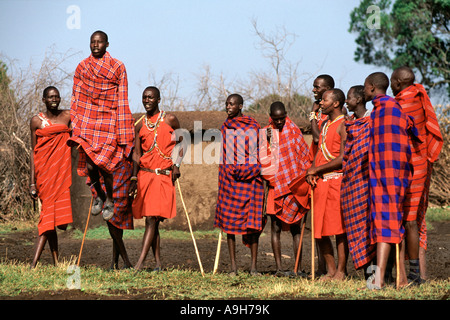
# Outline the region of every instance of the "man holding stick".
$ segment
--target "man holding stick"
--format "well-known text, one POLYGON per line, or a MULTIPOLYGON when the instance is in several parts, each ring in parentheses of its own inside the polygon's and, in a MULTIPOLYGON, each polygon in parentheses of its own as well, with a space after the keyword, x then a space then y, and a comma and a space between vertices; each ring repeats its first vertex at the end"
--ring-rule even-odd
POLYGON ((343 280, 346 275, 346 265, 348 253, 347 242, 344 227, 342 213, 340 203, 340 187, 342 179, 342 162, 346 137, 344 122, 343 106, 345 101, 345 94, 339 89, 331 89, 324 93, 320 104, 323 114, 328 115, 328 119, 324 124, 320 136, 318 147, 318 151, 311 166, 308 170, 306 180, 312 187, 314 194, 313 198, 314 222, 314 238, 318 240, 319 249, 325 260, 328 272, 323 278, 328 279, 343 280), (334 251, 330 237, 335 235, 338 258, 338 262, 337 267, 334 258, 334 251))
MULTIPOLYGON (((134 269, 141 269, 151 246, 156 262, 155 271, 161 271, 159 223, 164 220, 174 218, 176 214, 175 182, 180 176, 180 166, 184 152, 183 148, 180 148, 178 155, 173 158, 174 148, 176 144, 175 130, 179 129, 180 125, 177 117, 159 109, 160 93, 158 88, 151 86, 145 89, 142 95, 142 101, 147 115, 135 128, 136 139, 133 154, 133 176, 131 177, 130 194, 137 193, 132 205, 134 219, 141 219, 145 216, 145 230, 141 254, 134 269)), ((180 144, 183 140, 179 136, 180 144)))
POLYGON ((300 241, 300 223, 309 209, 309 185, 305 182, 306 171, 309 166, 309 149, 299 128, 287 115, 283 102, 278 101, 271 104, 270 109, 270 124, 264 128, 267 133, 262 135, 261 150, 261 155, 267 154, 267 164, 261 156, 262 174, 269 186, 266 208, 271 220, 271 239, 276 265, 276 276, 290 275, 282 271, 281 262, 281 247, 280 236, 282 230, 290 230, 293 240, 294 257, 298 253, 300 241), (296 186, 295 192, 290 188, 292 183, 296 186), (273 168, 265 167, 270 164, 273 168))
POLYGON ((402 107, 403 111, 414 118, 415 125, 419 132, 419 137, 422 143, 411 140, 412 156, 412 160, 414 164, 414 173, 410 187, 407 192, 404 206, 406 218, 405 227, 407 245, 410 270, 408 277, 409 280, 417 284, 421 283, 427 278, 426 273, 425 252, 427 248, 427 233, 425 217, 428 205, 428 197, 433 163, 437 160, 443 144, 443 139, 435 112, 427 93, 425 89, 421 84, 415 83, 415 76, 411 68, 405 66, 395 69, 391 76, 391 88, 395 98, 402 107))
MULTIPOLYGON (((371 101, 374 107, 370 117, 369 154, 370 204, 371 220, 373 224, 371 235, 371 242, 376 245, 376 266, 375 281, 369 284, 374 289, 384 288, 386 268, 391 251, 391 247, 395 244, 398 252, 398 246, 403 246, 405 229, 403 224, 405 215, 404 211, 405 197, 412 178, 413 165, 411 161, 412 155, 409 139, 409 135, 413 134, 415 129, 413 120, 406 115, 396 100, 386 94, 389 84, 389 78, 382 72, 371 73, 365 80, 364 89, 366 101, 371 101)), ((403 286, 407 285, 404 264, 404 256, 397 261, 398 279, 398 285, 403 286)))

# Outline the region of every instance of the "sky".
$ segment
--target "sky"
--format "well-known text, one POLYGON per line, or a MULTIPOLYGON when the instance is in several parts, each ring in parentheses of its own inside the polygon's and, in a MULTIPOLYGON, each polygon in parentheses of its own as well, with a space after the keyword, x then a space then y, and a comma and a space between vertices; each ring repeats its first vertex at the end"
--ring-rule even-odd
POLYGON ((332 75, 338 87, 346 93, 351 86, 363 83, 366 76, 375 71, 384 71, 390 76, 389 70, 367 65, 354 61, 356 35, 348 32, 351 11, 359 5, 360 0, 324 0, 320 1, 288 0, 175 0, 154 1, 150 0, 107 1, 99 0, 87 1, 67 0, 0 0, 0 55, 25 68, 31 64, 39 66, 50 48, 58 52, 75 52, 66 62, 65 68, 72 73, 80 61, 90 55, 89 40, 92 33, 97 30, 104 30, 109 36, 109 54, 125 63, 129 85, 129 101, 132 112, 143 112, 141 97, 144 87, 153 84, 151 74, 158 80, 165 74, 175 75, 179 80, 179 96, 192 96, 198 76, 205 64, 210 67, 212 74, 222 74, 228 79, 245 79, 251 71, 269 69, 268 62, 257 47, 258 39, 255 35, 251 20, 256 20, 260 29, 269 35, 281 27, 298 36, 287 54, 287 60, 300 61, 299 72, 310 77, 310 82, 302 93, 312 97, 312 77, 324 73, 332 75))

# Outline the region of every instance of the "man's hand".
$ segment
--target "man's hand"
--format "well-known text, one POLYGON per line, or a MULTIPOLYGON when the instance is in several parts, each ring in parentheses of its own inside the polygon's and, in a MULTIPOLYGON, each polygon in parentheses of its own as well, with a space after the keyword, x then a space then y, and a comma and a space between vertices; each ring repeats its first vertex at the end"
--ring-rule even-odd
POLYGON ((130 184, 130 185, 128 193, 129 197, 130 197, 134 198, 137 192, 137 180, 132 180, 130 184))
POLYGON ((180 169, 180 168, 174 165, 172 171, 172 181, 174 185, 175 183, 175 181, 181 176, 180 169))
POLYGON ((38 198, 37 191, 35 184, 31 184, 33 185, 30 185, 30 195, 32 199, 36 200, 38 198))

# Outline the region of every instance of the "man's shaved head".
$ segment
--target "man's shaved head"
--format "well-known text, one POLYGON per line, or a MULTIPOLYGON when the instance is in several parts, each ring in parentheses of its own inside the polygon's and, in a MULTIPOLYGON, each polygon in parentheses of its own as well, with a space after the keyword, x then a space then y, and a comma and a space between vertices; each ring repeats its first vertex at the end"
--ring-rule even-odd
POLYGON ((377 72, 370 74, 366 79, 366 81, 374 86, 376 88, 385 91, 388 89, 389 85, 389 79, 385 73, 381 72, 377 72))

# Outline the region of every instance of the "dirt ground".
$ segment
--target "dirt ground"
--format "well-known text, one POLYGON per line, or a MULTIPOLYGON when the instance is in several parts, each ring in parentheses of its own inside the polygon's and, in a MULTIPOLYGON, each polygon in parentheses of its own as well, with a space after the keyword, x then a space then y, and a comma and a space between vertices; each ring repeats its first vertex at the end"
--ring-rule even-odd
MULTIPOLYGON (((450 275, 450 244, 448 240, 450 233, 450 222, 433 223, 433 227, 429 232, 429 248, 427 252, 427 265, 429 279, 448 279, 450 275)), ((179 268, 200 271, 192 240, 179 241, 161 238, 161 251, 163 268, 179 268)), ((1 246, 0 259, 14 260, 27 263, 31 263, 34 248, 35 234, 22 232, 14 232, 10 234, 2 235, 0 239, 1 246)), ((103 268, 110 268, 112 249, 112 240, 86 240, 83 248, 81 266, 93 265, 103 268)), ((267 225, 260 239, 258 258, 258 268, 261 273, 268 274, 273 274, 275 270, 275 265, 270 242, 270 230, 267 225)), ((218 242, 216 237, 215 239, 197 239, 196 241, 203 268, 206 273, 212 272, 218 242)), ((68 231, 58 231, 60 254, 60 259, 68 259, 72 256, 78 256, 82 240, 74 240, 72 236, 73 229, 68 231)), ((20 296, 13 299, 100 299, 72 289, 56 293, 48 292, 41 295, 28 296, 20 296)), ((295 258, 292 251, 292 238, 288 232, 282 232, 282 242, 283 266, 285 270, 292 270, 295 263, 295 258)), ((309 220, 305 227, 303 252, 300 269, 310 273, 311 259, 311 246, 309 224, 309 220)), ((241 238, 237 236, 237 257, 239 272, 248 272, 250 265, 250 250, 241 243, 241 238)), ((126 246, 131 262, 135 263, 139 256, 141 248, 141 240, 126 240, 126 246)), ((223 236, 219 268, 219 272, 228 272, 230 268, 228 251, 225 238, 223 236)), ((47 246, 42 255, 40 263, 45 264, 51 264, 52 260, 47 246)), ((348 264, 348 275, 361 277, 363 272, 355 270, 349 257, 348 264)), ((153 269, 154 259, 150 251, 144 268, 153 269)), ((0 299, 11 299, 11 297, 0 297, 0 299)))
MULTIPOLYGON (((206 156, 217 156, 214 145, 203 142, 201 148, 197 149, 192 144, 191 163, 182 163, 180 186, 193 230, 212 230, 217 194, 217 182, 218 168, 217 163, 205 164, 206 156), (203 164, 195 164, 195 152, 202 151, 203 164)), ((448 279, 450 275, 450 222, 435 222, 428 226, 429 247, 427 251, 427 271, 430 279, 448 279)), ((74 217, 74 224, 71 230, 58 232, 60 259, 68 259, 79 254, 81 241, 72 239, 73 228, 84 231, 84 226, 89 206, 90 195, 84 180, 77 177, 75 171, 73 178, 72 202, 74 217)), ((161 258, 164 269, 177 268, 200 270, 192 240, 179 241, 161 238, 161 258)), ((0 260, 15 260, 20 262, 31 263, 34 250, 34 244, 37 234, 37 232, 16 232, 0 235, 0 260)), ((112 253, 112 240, 86 240, 83 249, 81 266, 94 265, 103 268, 110 268, 112 253)), ((258 269, 261 273, 272 274, 276 269, 270 241, 270 227, 268 223, 260 239, 258 258, 258 269)), ((196 240, 203 268, 206 273, 212 272, 218 243, 217 237, 196 240)), ((59 293, 50 292, 34 296, 19 296, 18 299, 97 299, 105 297, 91 296, 75 290, 67 290, 59 293)), ((186 216, 182 205, 180 194, 177 188, 177 218, 161 223, 161 228, 183 230, 189 231, 186 216)), ((289 232, 282 232, 282 266, 286 271, 294 269, 295 259, 292 248, 292 238, 289 232)), ((310 223, 308 218, 303 239, 303 252, 299 270, 311 271, 311 244, 310 223)), ((248 272, 250 265, 250 250, 241 243, 241 238, 238 235, 236 248, 239 272, 248 272)), ((137 263, 141 250, 141 240, 126 240, 125 243, 131 263, 137 263)), ((221 245, 219 272, 229 272, 230 267, 227 243, 224 235, 221 245)), ((348 276, 363 276, 362 271, 356 271, 349 256, 348 263, 348 276)), ((39 263, 52 264, 51 256, 47 245, 39 263)), ((89 228, 104 224, 100 215, 91 219, 89 228)), ((154 268, 154 259, 150 251, 145 267, 150 269, 154 268)), ((142 226, 142 219, 134 222, 136 228, 142 226)), ((204 124, 203 130, 215 127, 204 124)), ((124 232, 132 234, 133 230, 128 230, 124 232)), ((11 299, 11 297, 0 297, 0 299, 11 299)), ((305 136, 307 143, 311 141, 305 136)))

